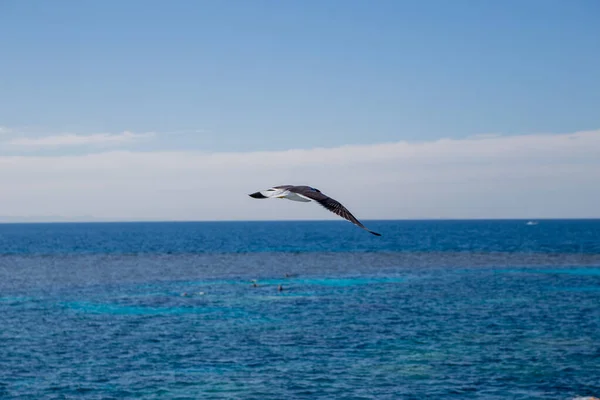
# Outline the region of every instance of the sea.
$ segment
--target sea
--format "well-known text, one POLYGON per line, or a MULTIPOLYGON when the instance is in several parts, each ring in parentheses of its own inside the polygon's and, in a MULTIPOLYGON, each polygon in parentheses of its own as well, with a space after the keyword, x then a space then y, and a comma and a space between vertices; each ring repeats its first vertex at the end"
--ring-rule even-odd
POLYGON ((600 395, 600 220, 540 220, 528 225, 526 220, 363 221, 371 229, 383 234, 378 238, 342 220, 336 221, 87 223, 0 224, 0 399, 573 399, 600 395))

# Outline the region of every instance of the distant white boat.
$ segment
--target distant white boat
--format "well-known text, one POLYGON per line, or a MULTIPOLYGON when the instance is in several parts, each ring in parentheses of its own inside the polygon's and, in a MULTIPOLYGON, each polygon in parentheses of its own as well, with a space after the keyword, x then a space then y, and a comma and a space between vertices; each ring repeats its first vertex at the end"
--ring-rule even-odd
POLYGON ((536 221, 529 221, 525 224, 528 225, 536 225, 539 223, 536 221))

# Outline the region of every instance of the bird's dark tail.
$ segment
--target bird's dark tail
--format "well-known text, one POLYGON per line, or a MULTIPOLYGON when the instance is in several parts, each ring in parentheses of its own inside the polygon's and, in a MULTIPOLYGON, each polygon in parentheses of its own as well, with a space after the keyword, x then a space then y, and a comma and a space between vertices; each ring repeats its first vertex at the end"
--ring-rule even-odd
POLYGON ((263 195, 259 192, 254 192, 256 193, 249 194, 249 196, 257 199, 266 199, 267 197, 263 195))

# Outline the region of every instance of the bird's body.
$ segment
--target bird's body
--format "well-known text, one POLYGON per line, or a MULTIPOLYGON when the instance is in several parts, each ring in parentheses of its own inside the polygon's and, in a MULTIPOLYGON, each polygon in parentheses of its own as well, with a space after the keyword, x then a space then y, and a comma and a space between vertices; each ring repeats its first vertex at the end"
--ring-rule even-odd
POLYGON ((281 185, 272 187, 266 190, 253 193, 248 196, 258 199, 277 198, 301 202, 308 202, 315 201, 325 208, 376 236, 381 236, 381 235, 368 229, 345 208, 342 204, 330 197, 324 194, 318 189, 308 186, 281 185))

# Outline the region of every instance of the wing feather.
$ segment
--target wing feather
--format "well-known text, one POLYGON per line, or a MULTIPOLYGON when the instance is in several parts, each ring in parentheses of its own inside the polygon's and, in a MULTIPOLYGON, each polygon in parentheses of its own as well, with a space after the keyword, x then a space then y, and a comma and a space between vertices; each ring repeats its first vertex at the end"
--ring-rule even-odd
POLYGON ((378 233, 372 231, 367 228, 344 206, 336 200, 311 187, 305 186, 294 186, 288 189, 288 190, 311 199, 315 201, 328 210, 345 219, 365 230, 377 236, 382 236, 378 233))

